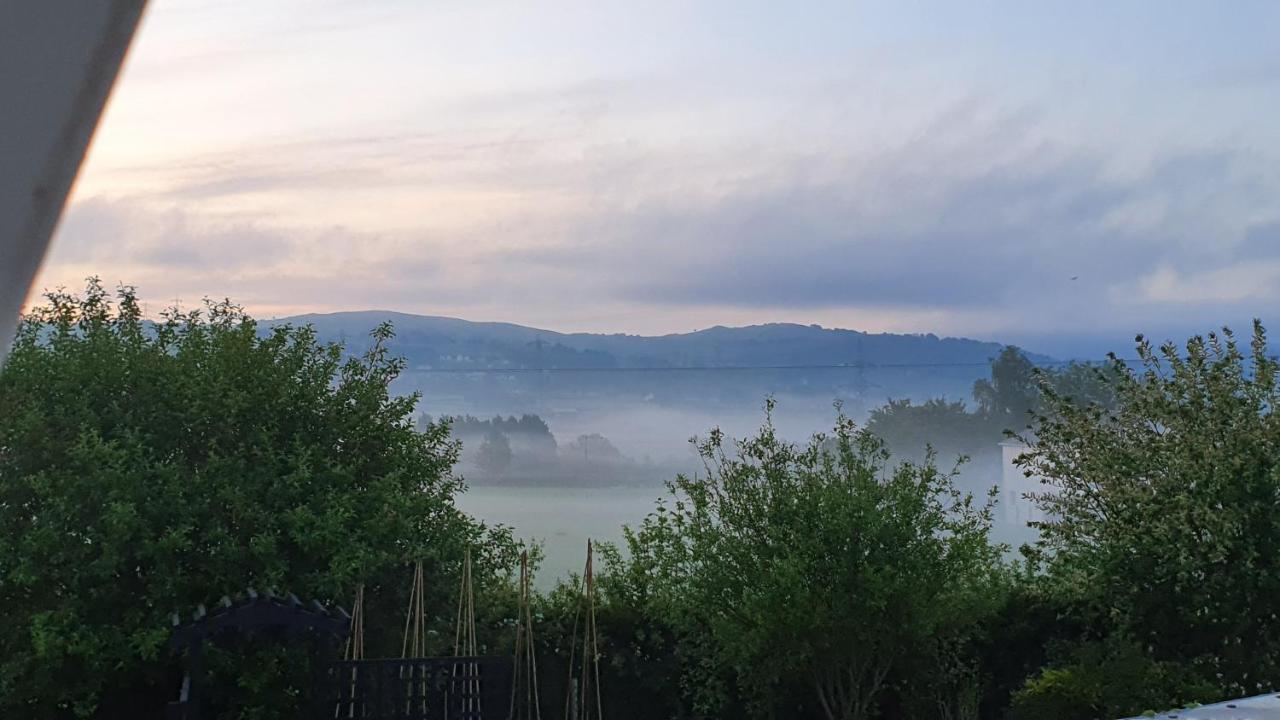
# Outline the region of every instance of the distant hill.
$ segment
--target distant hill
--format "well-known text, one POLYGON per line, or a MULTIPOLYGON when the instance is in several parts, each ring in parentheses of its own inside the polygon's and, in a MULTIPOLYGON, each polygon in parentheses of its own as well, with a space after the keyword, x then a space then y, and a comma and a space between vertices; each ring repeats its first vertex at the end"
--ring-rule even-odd
MULTIPOLYGON (((396 327, 395 352, 404 355, 414 370, 643 369, 672 368, 766 368, 828 366, 983 365, 1002 348, 998 343, 923 334, 866 333, 853 330, 823 328, 816 325, 770 324, 741 327, 715 327, 694 332, 653 336, 556 332, 509 323, 473 322, 454 318, 416 315, 386 311, 362 311, 303 315, 275 320, 269 324, 311 324, 323 339, 342 341, 354 350, 366 346, 370 329, 388 320, 396 327)), ((1034 361, 1047 361, 1047 357, 1032 355, 1034 361)))
MULTIPOLYGON (((742 327, 715 327, 695 332, 654 336, 557 332, 507 323, 482 322, 382 311, 300 315, 267 322, 313 325, 321 339, 343 342, 351 353, 368 347, 370 331, 384 320, 393 323, 396 334, 391 350, 407 359, 408 369, 393 386, 397 392, 422 392, 424 409, 436 415, 537 413, 574 434, 598 430, 584 418, 628 412, 639 406, 715 413, 717 419, 742 409, 756 418, 763 398, 772 394, 789 407, 811 409, 829 415, 831 402, 837 400, 856 416, 893 398, 968 400, 973 381, 988 374, 988 362, 1002 347, 997 343, 922 334, 869 333, 811 325, 771 324, 742 327)), ((1039 363, 1049 358, 1031 355, 1039 363)))

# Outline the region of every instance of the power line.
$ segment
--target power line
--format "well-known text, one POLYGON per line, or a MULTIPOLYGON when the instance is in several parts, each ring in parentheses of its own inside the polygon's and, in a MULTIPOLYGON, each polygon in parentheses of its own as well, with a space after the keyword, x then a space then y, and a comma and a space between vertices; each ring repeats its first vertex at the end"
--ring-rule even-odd
MULTIPOLYGON (((759 365, 715 366, 659 366, 637 367, 612 367, 492 368, 406 368, 405 373, 428 374, 549 374, 572 373, 629 373, 783 371, 842 369, 849 370, 906 369, 932 369, 978 367, 990 367, 991 361, 973 362, 912 363, 856 363, 834 364, 759 365)), ((1106 361, 1059 360, 1034 363, 1036 367, 1066 366, 1071 364, 1096 365, 1106 361)), ((1123 362, 1137 362, 1130 359, 1123 362)))

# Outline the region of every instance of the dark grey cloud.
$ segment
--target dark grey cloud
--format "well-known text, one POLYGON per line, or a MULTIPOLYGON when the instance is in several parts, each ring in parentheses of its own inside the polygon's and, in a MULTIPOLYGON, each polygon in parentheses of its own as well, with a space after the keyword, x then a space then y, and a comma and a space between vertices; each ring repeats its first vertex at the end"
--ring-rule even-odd
MULTIPOLYGON (((1215 247, 1238 237, 1243 229, 1213 216, 1214 196, 1252 193, 1253 184, 1234 177, 1248 159, 1228 151, 1172 155, 1125 179, 1117 179, 1102 156, 1083 152, 1063 153, 1036 147, 999 164, 980 163, 969 172, 930 160, 931 149, 924 143, 872 159, 848 158, 831 179, 830 167, 790 173, 783 180, 765 175, 706 200, 661 195, 605 208, 574 229, 578 241, 564 247, 535 249, 522 255, 524 262, 559 268, 567 275, 604 275, 604 285, 632 301, 665 305, 704 304, 758 307, 894 307, 1002 310, 1058 303, 1073 297, 1097 307, 1126 302, 1115 291, 1166 264, 1202 269, 1205 257, 1229 258, 1215 247)), ((1001 138, 974 138, 973 155, 1000 152, 1001 138)), ((1251 250, 1280 260, 1280 245, 1251 241, 1251 250)), ((1273 203, 1254 210, 1280 218, 1280 205, 1273 203)))
POLYGON ((1240 261, 1263 260, 1273 260, 1280 259, 1280 221, 1258 223, 1248 228, 1243 239, 1235 248, 1234 254, 1240 261))

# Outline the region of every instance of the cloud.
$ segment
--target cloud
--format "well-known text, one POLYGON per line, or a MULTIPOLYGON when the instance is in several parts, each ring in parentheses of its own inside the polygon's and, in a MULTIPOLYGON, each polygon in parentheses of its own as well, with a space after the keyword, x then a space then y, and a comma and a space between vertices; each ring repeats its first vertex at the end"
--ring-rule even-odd
POLYGON ((1280 299, 1280 256, 1258 263, 1239 263, 1204 271, 1181 272, 1166 264, 1140 280, 1139 285, 1146 300, 1155 302, 1182 305, 1188 304, 1253 302, 1264 306, 1280 299))
MULTIPOLYGON (((1158 313, 1141 302, 1174 302, 1160 293, 1135 296, 1134 284, 1160 266, 1191 267, 1227 260, 1233 240, 1265 237, 1240 217, 1280 216, 1280 207, 1259 189, 1252 158, 1228 150, 1181 152, 1158 159, 1139 173, 1117 174, 1102 153, 1037 142, 1031 130, 1019 136, 995 125, 940 142, 927 138, 891 149, 838 153, 766 165, 772 169, 679 193, 637 187, 581 218, 565 245, 532 249, 520 256, 528 264, 561 270, 565 277, 592 277, 595 287, 650 306, 732 305, 754 308, 838 308, 951 309, 998 318, 992 325, 1023 331, 1043 322, 1060 327, 1135 324, 1158 313), (1247 213, 1232 207, 1247 200, 1247 213)), ((1273 298, 1263 294, 1205 294, 1196 297, 1210 316, 1219 304, 1273 298)), ((1280 261, 1280 245, 1251 239, 1249 251, 1280 261)))
POLYGON ((1234 256, 1242 260, 1268 260, 1276 258, 1280 253, 1280 222, 1264 222, 1250 226, 1246 231, 1243 238, 1235 247, 1234 256))
MULTIPOLYGON (((687 327, 687 318, 805 319, 1011 339, 1120 330, 1126 335, 1175 322, 1219 324, 1226 317, 1277 310, 1273 286, 1280 261, 1280 179, 1268 157, 1222 144, 1168 149, 1143 163, 1117 162, 1113 148, 1052 138, 1033 111, 1004 112, 968 97, 922 116, 897 135, 868 138, 831 129, 807 134, 796 126, 774 141, 752 133, 715 137, 645 139, 589 130, 573 115, 554 115, 517 133, 501 123, 460 132, 319 137, 234 149, 167 167, 117 170, 145 182, 123 182, 131 191, 79 199, 71 208, 56 245, 49 278, 92 272, 170 297, 230 296, 265 314, 374 307, 612 330, 665 327, 687 327), (903 318, 929 319, 939 326, 903 328, 903 318)), ((612 90, 604 83, 587 93, 608 102, 612 90)))
POLYGON ((55 265, 67 264, 85 266, 97 264, 130 265, 141 271, 224 273, 247 267, 259 267, 297 256, 295 237, 265 223, 242 219, 209 218, 183 209, 175 205, 157 206, 131 200, 94 197, 77 201, 69 208, 58 229, 50 262, 55 265))

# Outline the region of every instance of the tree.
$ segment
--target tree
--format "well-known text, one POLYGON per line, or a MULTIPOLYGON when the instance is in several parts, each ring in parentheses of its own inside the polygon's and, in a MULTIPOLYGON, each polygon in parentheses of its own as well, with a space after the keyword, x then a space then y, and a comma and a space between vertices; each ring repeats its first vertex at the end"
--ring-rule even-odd
POLYGON ((949 402, 943 399, 931 399, 916 405, 909 399, 891 400, 885 405, 871 411, 866 424, 866 430, 884 440, 893 457, 921 462, 931 450, 948 462, 962 456, 977 464, 976 468, 971 464, 966 467, 971 474, 977 468, 987 486, 998 474, 1000 429, 992 427, 985 417, 968 411, 963 402, 949 402))
POLYGON ((565 445, 562 451, 565 457, 572 461, 580 461, 586 465, 613 464, 621 464, 627 460, 621 453, 606 437, 598 433, 580 435, 574 440, 565 445))
POLYGON ((1039 407, 1039 395, 1033 374, 1034 366, 1018 347, 1006 346, 992 362, 990 379, 980 379, 974 383, 972 394, 979 407, 979 413, 1002 423, 1017 422, 1039 407))
POLYGON ((932 463, 891 465, 881 443, 841 416, 834 429, 834 447, 820 434, 801 447, 782 440, 768 418, 757 436, 730 444, 717 429, 696 446, 706 465, 705 475, 680 476, 668 486, 672 497, 627 536, 633 562, 652 580, 654 611, 670 618, 686 650, 686 677, 703 710, 721 706, 740 695, 753 715, 770 715, 782 699, 802 693, 827 718, 847 720, 871 716, 889 674, 900 661, 957 618, 977 615, 999 552, 988 541, 991 508, 954 489, 951 473, 939 471, 932 463))
MULTIPOLYGON (((201 311, 168 310, 155 323, 144 319, 133 289, 121 288, 117 303, 93 280, 81 296, 54 292, 25 319, 0 380, 0 651, 0 715, 32 719, 117 713, 134 717, 172 697, 167 616, 254 586, 346 603, 358 581, 380 589, 369 612, 401 613, 406 563, 421 558, 438 578, 454 573, 465 547, 472 547, 482 584, 510 565, 516 551, 509 534, 479 525, 456 509, 452 499, 462 486, 449 472, 458 451, 442 424, 416 431, 411 420, 416 397, 391 397, 387 386, 404 365, 385 351, 391 328, 378 327, 369 351, 345 360, 340 346, 319 344, 309 327, 262 328, 230 302, 208 303, 201 311)), ((245 664, 232 670, 250 713, 268 690, 269 669, 245 664)), ((371 653, 387 651, 400 640, 371 636, 371 653)), ((453 581, 441 582, 437 602, 447 607, 453 581)))
MULTIPOLYGON (((1141 366, 1134 370, 1113 355, 1103 376, 1115 393, 1115 407, 1075 402, 1047 383, 1042 386, 1047 401, 1029 450, 1019 461, 1027 472, 1042 477, 1048 489, 1036 499, 1050 518, 1041 528, 1050 571, 1061 594, 1070 598, 1107 634, 1125 636, 1167 675, 1170 663, 1229 696, 1260 692, 1280 674, 1280 524, 1280 418, 1274 412, 1279 399, 1276 360, 1267 354, 1264 328, 1255 322, 1250 351, 1241 351, 1231 331, 1190 339, 1183 350, 1170 343, 1156 349, 1140 335, 1136 344, 1141 366)), ((1168 705, 1205 697, 1167 697, 1168 705)))
POLYGON ((504 433, 494 429, 487 433, 476 455, 476 464, 482 470, 492 476, 500 476, 510 467, 513 455, 509 441, 504 433))
POLYGON ((1094 403, 1110 408, 1115 406, 1108 368, 1085 363, 1072 362, 1061 368, 1035 367, 1016 347, 1006 347, 991 363, 989 378, 975 381, 973 393, 979 407, 972 412, 961 402, 937 398, 914 404, 910 399, 894 399, 869 413, 866 429, 884 440, 894 457, 920 462, 930 448, 947 462, 959 456, 968 459, 960 484, 980 492, 1001 476, 1003 460, 999 444, 1008 431, 1026 427, 1033 418, 1032 412, 1042 406, 1040 383, 1047 383, 1059 397, 1083 405, 1094 403))
MULTIPOLYGON (((1114 391, 1117 377, 1113 366, 1106 363, 1100 364, 1077 362, 1072 362, 1058 369, 1037 369, 1037 384, 1048 382, 1058 400, 1065 401, 1078 406, 1096 405, 1106 410, 1114 410, 1117 406, 1118 401, 1114 391)), ((1036 403, 1043 408, 1043 402, 1036 403)))

